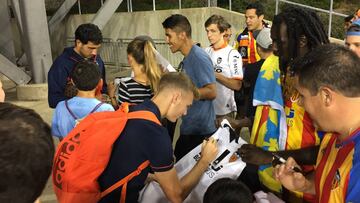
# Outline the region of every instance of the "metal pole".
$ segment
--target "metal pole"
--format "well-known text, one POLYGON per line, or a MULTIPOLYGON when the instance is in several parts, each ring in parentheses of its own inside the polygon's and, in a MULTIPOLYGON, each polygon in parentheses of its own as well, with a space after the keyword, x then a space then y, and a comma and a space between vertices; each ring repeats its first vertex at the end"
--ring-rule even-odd
POLYGON ((132 4, 132 0, 129 0, 130 4, 130 12, 133 12, 132 4))
POLYGON ((229 0, 229 9, 231 12, 232 8, 232 0, 229 0))
POLYGON ((333 6, 333 0, 330 0, 330 8, 329 19, 328 34, 329 39, 331 36, 332 21, 333 6))
POLYGON ((104 4, 98 11, 94 17, 92 21, 92 23, 98 26, 100 30, 102 30, 108 22, 119 6, 122 2, 124 0, 107 0, 104 4))
MULTIPOLYGON (((288 4, 293 5, 299 6, 305 8, 311 9, 313 10, 322 12, 330 14, 328 13, 331 13, 327 10, 318 8, 305 5, 289 1, 285 0, 279 0, 279 2, 283 2, 288 4)), ((332 14, 337 16, 346 17, 347 15, 340 13, 332 11, 332 14)))
POLYGON ((80 0, 78 0, 78 12, 80 16, 82 14, 81 9, 81 7, 80 0))
POLYGON ((128 4, 130 4, 129 1, 130 0, 127 0, 127 9, 129 13, 130 11, 130 5, 128 4))
POLYGON ((155 2, 155 0, 153 0, 153 11, 157 10, 156 9, 155 2))
POLYGON ((179 0, 179 9, 181 9, 181 0, 179 0))
POLYGON ((210 7, 210 0, 208 0, 208 7, 210 7))
POLYGON ((279 0, 276 0, 275 14, 276 16, 279 12, 279 0))
POLYGON ((23 24, 23 31, 26 44, 26 48, 25 52, 27 56, 29 62, 30 68, 32 71, 32 76, 34 83, 43 83, 47 81, 47 74, 49 70, 52 63, 50 40, 46 15, 45 4, 45 0, 33 0, 31 1, 19 1, 22 22, 23 24))
POLYGON ((49 28, 50 33, 53 33, 62 20, 64 19, 73 6, 77 1, 78 0, 65 0, 63 3, 53 16, 52 16, 48 22, 49 28))

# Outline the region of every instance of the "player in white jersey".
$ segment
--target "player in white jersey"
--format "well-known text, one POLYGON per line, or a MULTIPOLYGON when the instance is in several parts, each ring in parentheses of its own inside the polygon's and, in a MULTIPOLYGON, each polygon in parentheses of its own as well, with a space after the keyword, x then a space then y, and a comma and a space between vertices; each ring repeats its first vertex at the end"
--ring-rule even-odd
POLYGON ((211 45, 210 47, 205 48, 206 53, 208 53, 213 63, 214 67, 215 74, 217 82, 217 96, 213 103, 214 103, 215 113, 217 117, 220 117, 226 115, 233 117, 236 110, 236 105, 234 97, 234 90, 238 90, 241 88, 243 76, 242 65, 242 60, 241 56, 238 51, 229 46, 224 39, 225 29, 230 26, 223 17, 218 15, 212 15, 205 23, 206 30, 208 39, 211 45))

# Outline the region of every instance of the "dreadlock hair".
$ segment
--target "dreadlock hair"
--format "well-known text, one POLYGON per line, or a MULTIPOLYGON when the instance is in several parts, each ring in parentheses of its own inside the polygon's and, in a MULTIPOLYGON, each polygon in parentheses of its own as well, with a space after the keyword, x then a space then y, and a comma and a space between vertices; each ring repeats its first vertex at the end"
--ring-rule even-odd
MULTIPOLYGON (((281 44, 280 39, 280 24, 284 22, 287 27, 288 41, 288 50, 280 50, 280 52, 288 52, 289 58, 290 61, 286 61, 283 65, 287 66, 291 61, 299 56, 299 43, 301 37, 305 36, 307 40, 307 47, 311 50, 320 45, 330 43, 330 42, 324 29, 324 27, 318 16, 315 12, 301 8, 297 7, 287 7, 284 11, 279 14, 274 16, 273 23, 273 29, 277 29, 274 33, 279 36, 276 36, 277 44, 281 44)), ((281 70, 286 70, 286 67, 282 67, 281 70)))

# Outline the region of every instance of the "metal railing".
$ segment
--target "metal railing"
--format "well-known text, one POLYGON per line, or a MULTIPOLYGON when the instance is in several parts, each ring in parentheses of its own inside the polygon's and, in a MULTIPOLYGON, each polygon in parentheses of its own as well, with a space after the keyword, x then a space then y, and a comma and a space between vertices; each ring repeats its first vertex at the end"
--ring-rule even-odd
MULTIPOLYGON (((328 26, 328 37, 331 37, 332 24, 333 20, 333 15, 342 17, 346 17, 347 15, 333 11, 333 0, 329 0, 329 10, 323 9, 294 2, 286 0, 274 0, 276 4, 275 9, 275 14, 278 14, 279 10, 279 2, 293 5, 309 9, 321 12, 326 13, 329 15, 328 26)), ((127 0, 127 11, 129 12, 133 12, 133 0, 127 0)), ((152 0, 152 10, 156 12, 156 0, 152 0)), ((228 9, 232 11, 232 0, 228 0, 228 9)), ((80 0, 78 0, 78 6, 79 14, 82 14, 80 0)), ((179 0, 179 4, 177 8, 182 9, 182 0, 179 0)), ((210 7, 211 5, 211 0, 207 0, 207 6, 210 7)), ((103 6, 103 0, 101 2, 103 6)))
MULTIPOLYGON (((99 49, 99 54, 103 60, 105 64, 109 66, 113 66, 117 68, 128 67, 129 65, 127 59, 127 45, 134 39, 126 38, 122 38, 115 41, 109 38, 104 38, 100 48, 99 49)), ((154 39, 154 41, 157 51, 165 58, 175 67, 179 65, 183 57, 180 53, 171 53, 170 49, 165 40, 161 39, 154 39)), ((74 42, 74 38, 67 38, 65 46, 73 46, 74 42)))
POLYGON ((328 37, 331 37, 332 20, 332 16, 334 15, 342 17, 346 17, 347 15, 341 13, 335 12, 333 10, 333 0, 329 0, 330 2, 330 6, 329 10, 322 9, 306 5, 289 1, 287 0, 276 0, 275 14, 278 14, 279 12, 279 3, 282 2, 288 4, 297 6, 309 9, 316 11, 323 12, 329 14, 328 32, 328 37))

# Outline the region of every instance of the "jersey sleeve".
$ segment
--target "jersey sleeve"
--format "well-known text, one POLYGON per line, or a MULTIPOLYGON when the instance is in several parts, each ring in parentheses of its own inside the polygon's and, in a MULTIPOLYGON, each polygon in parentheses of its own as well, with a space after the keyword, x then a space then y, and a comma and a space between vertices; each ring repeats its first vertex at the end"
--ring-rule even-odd
POLYGON ((229 54, 229 66, 230 64, 231 77, 237 79, 243 79, 242 58, 238 51, 237 51, 234 49, 232 49, 229 54))

